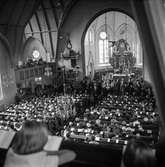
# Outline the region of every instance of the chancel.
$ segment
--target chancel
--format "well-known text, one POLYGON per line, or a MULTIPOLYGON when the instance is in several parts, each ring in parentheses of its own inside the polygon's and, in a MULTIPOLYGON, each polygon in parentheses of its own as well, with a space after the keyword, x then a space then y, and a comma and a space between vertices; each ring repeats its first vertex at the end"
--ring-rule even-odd
POLYGON ((119 71, 119 73, 125 73, 130 74, 132 72, 132 68, 133 68, 136 62, 136 58, 133 55, 133 51, 132 53, 129 45, 126 40, 122 39, 121 39, 115 43, 113 47, 114 47, 114 51, 112 57, 111 59, 110 57, 110 60, 111 64, 116 71, 119 71))
MULTIPOLYGON (((141 0, 137 1, 127 0, 106 0, 102 1, 98 0, 23 0, 19 1, 13 0, 1 0, 0 5, 0 94, 0 144, 0 165, 10 167, 10 155, 16 155, 18 157, 31 157, 38 163, 44 162, 35 159, 42 155, 53 155, 52 163, 56 166, 60 165, 68 167, 78 166, 85 167, 119 167, 125 162, 124 166, 127 167, 126 162, 124 158, 125 148, 129 148, 130 144, 135 144, 134 149, 144 149, 151 148, 146 151, 154 150, 155 154, 152 158, 156 158, 159 162, 160 154, 164 151, 160 141, 164 134, 165 108, 164 98, 165 86, 164 71, 165 67, 164 54, 165 54, 164 47, 165 42, 164 21, 165 16, 164 0, 141 0), (35 124, 40 127, 27 132, 37 137, 44 134, 30 149, 35 145, 46 144, 40 148, 22 153, 19 149, 24 146, 17 147, 19 135, 24 133, 27 127, 31 128, 35 124), (58 145, 58 149, 54 150, 46 145, 51 137, 52 144, 55 144, 55 139, 59 138, 58 145), (61 157, 64 153, 68 159, 63 165, 61 157), (69 154, 61 149, 70 150, 69 154), (7 147, 3 146, 8 142, 7 147), (145 143, 145 148, 143 144, 139 143, 145 143)), ((25 163, 23 166, 35 166, 32 161, 28 164, 24 161, 18 161, 14 158, 17 167, 25 163)), ((52 166, 49 163, 44 161, 47 165, 39 164, 42 166, 52 166)), ((149 161, 143 157, 144 162, 149 161)), ((28 137, 26 144, 30 142, 28 137)), ((138 161, 140 157, 136 157, 138 161)))

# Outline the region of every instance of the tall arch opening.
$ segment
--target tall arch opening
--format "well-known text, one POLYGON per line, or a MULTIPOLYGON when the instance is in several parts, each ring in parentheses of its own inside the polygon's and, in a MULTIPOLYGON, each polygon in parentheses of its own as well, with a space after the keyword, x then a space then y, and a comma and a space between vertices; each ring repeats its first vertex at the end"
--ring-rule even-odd
POLYGON ((91 23, 86 32, 85 37, 84 43, 85 63, 85 73, 87 76, 92 75, 92 78, 97 71, 102 70, 108 69, 114 73, 127 74, 136 73, 142 76, 143 72, 143 51, 136 23, 130 16, 121 12, 115 11, 109 11, 100 15, 91 23))

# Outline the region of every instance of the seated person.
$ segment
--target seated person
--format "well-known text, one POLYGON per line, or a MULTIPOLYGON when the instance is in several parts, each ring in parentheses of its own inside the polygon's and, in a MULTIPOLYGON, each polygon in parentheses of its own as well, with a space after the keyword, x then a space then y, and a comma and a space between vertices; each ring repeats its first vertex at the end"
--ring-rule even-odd
POLYGON ((132 140, 130 140, 127 145, 123 150, 123 156, 121 164, 121 167, 156 167, 156 160, 154 151, 147 145, 144 143, 140 141, 132 140))
POLYGON ((34 121, 26 121, 23 125, 22 129, 19 131, 17 133, 12 144, 12 145, 7 154, 5 162, 4 167, 51 167, 57 167, 57 166, 71 161, 74 160, 75 156, 76 156, 74 152, 70 150, 69 150, 49 151, 51 152, 44 151, 44 147, 46 144, 48 140, 48 131, 47 129, 42 123, 34 121))

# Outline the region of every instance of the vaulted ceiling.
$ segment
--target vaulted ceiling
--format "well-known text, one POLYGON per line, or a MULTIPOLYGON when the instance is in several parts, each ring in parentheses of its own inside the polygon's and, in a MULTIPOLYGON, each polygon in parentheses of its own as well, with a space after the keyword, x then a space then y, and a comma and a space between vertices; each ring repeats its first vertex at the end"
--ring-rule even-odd
MULTIPOLYGON (((37 38, 43 45, 48 53, 55 57, 57 49, 57 43, 59 36, 58 36, 62 26, 68 18, 69 14, 76 5, 81 0, 0 0, 0 33, 6 36, 11 46, 13 54, 13 61, 17 61, 21 55, 21 49, 23 45, 22 38, 25 42, 27 38, 32 37, 37 38)), ((125 1, 124 3, 123 0, 97 0, 98 3, 94 0, 89 0, 91 7, 93 3, 97 3, 95 7, 100 3, 106 4, 101 7, 105 8, 113 2, 119 1, 122 2, 122 5, 125 5, 125 1)))
POLYGON ((69 11, 72 6, 77 0, 1 0, 0 3, 0 26, 4 26, 6 27, 15 25, 18 26, 25 26, 29 21, 31 17, 35 14, 37 9, 39 11, 43 10, 45 18, 48 12, 51 10, 51 11, 56 21, 55 21, 57 26, 59 26, 62 19, 69 11))
POLYGON ((33 12, 33 16, 31 18, 28 22, 25 29, 24 35, 25 39, 26 39, 31 36, 32 36, 40 40, 41 42, 45 47, 46 51, 50 53, 53 57, 55 55, 57 43, 58 31, 69 11, 73 5, 76 1, 76 0, 44 0, 40 2, 38 8, 33 12))
MULTIPOLYGON (((16 48, 15 43, 16 39, 21 38, 22 34, 25 40, 26 39, 30 36, 32 36, 40 40, 42 43, 52 55, 55 55, 56 46, 58 30, 59 30, 62 24, 68 13, 76 2, 78 0, 1 0, 0 3, 0 32, 5 35, 12 44, 11 44, 13 48, 16 48), (16 38, 15 40, 14 42, 14 38, 16 38)), ((19 46, 16 47, 19 48, 19 46)))

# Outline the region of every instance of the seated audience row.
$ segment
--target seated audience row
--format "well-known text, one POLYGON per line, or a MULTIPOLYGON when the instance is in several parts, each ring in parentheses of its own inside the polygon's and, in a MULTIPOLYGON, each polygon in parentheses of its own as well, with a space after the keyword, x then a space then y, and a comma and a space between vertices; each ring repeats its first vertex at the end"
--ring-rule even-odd
MULTIPOLYGON (((50 144, 49 135, 50 135, 46 127, 43 123, 35 121, 25 121, 20 131, 17 132, 13 142, 11 146, 8 151, 5 162, 4 167, 17 167, 22 166, 31 167, 36 166, 34 167, 39 167, 43 166, 52 167, 67 163, 75 159, 76 155, 74 151, 68 150, 51 150, 45 149, 48 144, 50 144)), ((128 144, 123 147, 123 155, 121 163, 121 167, 156 167, 158 163, 160 166, 160 157, 162 158, 163 154, 158 148, 160 147, 155 147, 156 149, 152 148, 144 142, 132 139, 133 140, 129 140, 128 144)), ((162 140, 164 137, 160 140, 159 146, 162 145, 162 140)), ((163 144, 164 146, 164 141, 163 144)))

